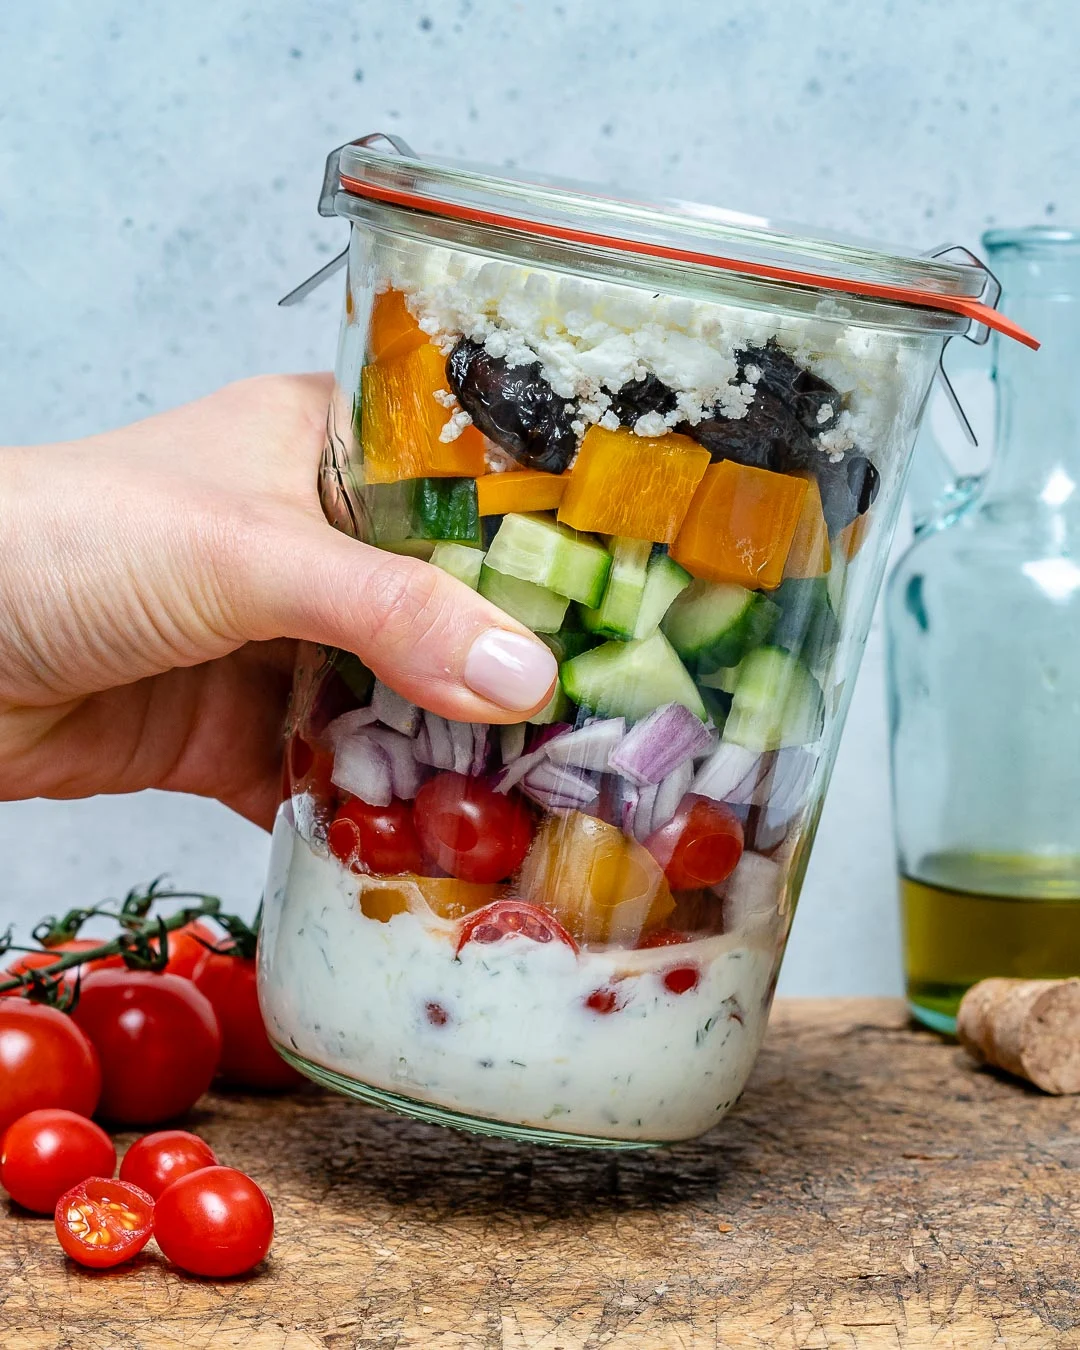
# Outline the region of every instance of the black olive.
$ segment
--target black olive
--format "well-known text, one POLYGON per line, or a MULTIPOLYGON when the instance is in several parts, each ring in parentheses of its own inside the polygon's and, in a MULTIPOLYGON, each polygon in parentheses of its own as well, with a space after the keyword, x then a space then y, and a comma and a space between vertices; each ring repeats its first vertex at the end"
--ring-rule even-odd
POLYGON ((873 463, 865 455, 848 453, 841 461, 834 464, 822 460, 816 470, 824 517, 831 533, 841 530, 869 509, 876 498, 880 485, 880 475, 873 463))
POLYGON ((783 473, 811 468, 820 457, 811 437, 783 401, 770 392, 760 388, 743 418, 731 419, 714 410, 713 415, 694 425, 685 422, 675 429, 693 438, 710 451, 713 461, 728 459, 745 465, 783 473))
POLYGON ((462 337, 451 352, 447 362, 447 378, 451 389, 478 429, 526 467, 560 474, 567 468, 577 449, 577 437, 571 425, 575 415, 575 405, 557 395, 543 377, 540 362, 511 366, 503 359, 490 356, 482 345, 462 337))
POLYGON ((665 414, 674 410, 676 403, 676 394, 653 373, 649 373, 641 379, 624 384, 612 398, 611 408, 622 425, 632 427, 640 417, 652 413, 665 414))
POLYGON ((739 353, 740 377, 748 364, 755 366, 762 372, 756 388, 766 390, 784 402, 804 428, 814 434, 829 429, 836 424, 842 410, 842 400, 838 391, 826 381, 799 366, 788 353, 781 348, 774 338, 769 340, 764 347, 747 347, 739 353))

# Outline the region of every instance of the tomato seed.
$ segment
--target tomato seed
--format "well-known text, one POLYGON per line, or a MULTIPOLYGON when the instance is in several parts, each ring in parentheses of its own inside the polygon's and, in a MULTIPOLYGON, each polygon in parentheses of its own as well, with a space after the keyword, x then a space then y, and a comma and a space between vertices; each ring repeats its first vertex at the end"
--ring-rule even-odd
POLYGON ((700 978, 698 970, 691 966, 681 966, 668 971, 663 977, 663 982, 668 991, 674 994, 679 995, 690 991, 697 987, 700 978))
POLYGON ((602 1015, 606 1015, 618 1010, 623 1006, 615 990, 610 988, 603 988, 593 991, 585 1000, 586 1006, 591 1010, 602 1015))
POLYGON ((440 1026, 446 1025, 449 1020, 449 1015, 445 1009, 437 1003, 433 1002, 428 1002, 425 1009, 428 1021, 433 1025, 440 1026))

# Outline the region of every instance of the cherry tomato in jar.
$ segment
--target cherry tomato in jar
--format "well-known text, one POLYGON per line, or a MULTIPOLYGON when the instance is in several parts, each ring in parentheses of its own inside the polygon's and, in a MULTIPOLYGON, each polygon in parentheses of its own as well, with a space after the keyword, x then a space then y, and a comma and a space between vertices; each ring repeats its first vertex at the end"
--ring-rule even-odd
POLYGON ((383 875, 422 871, 423 864, 420 844, 409 804, 395 799, 386 807, 371 806, 357 798, 352 798, 338 809, 327 831, 327 841, 331 851, 340 861, 356 869, 360 863, 371 872, 383 875))
POLYGON ((122 1161, 119 1173, 120 1180, 132 1184, 148 1194, 156 1201, 167 1186, 184 1176, 203 1168, 217 1165, 218 1160, 209 1145, 197 1135, 181 1130, 164 1130, 144 1136, 131 1145, 122 1161))
POLYGON ((642 950, 683 944, 691 940, 688 935, 671 929, 662 928, 642 937, 636 945, 638 950, 642 950))
POLYGON ((59 1198, 73 1186, 91 1176, 111 1176, 116 1162, 115 1148, 109 1136, 94 1122, 71 1111, 59 1109, 41 1109, 27 1113, 10 1125, 4 1135, 0 1157, 0 1184, 20 1206, 37 1213, 52 1214, 59 1198))
POLYGON ((497 793, 484 781, 445 771, 420 788, 415 801, 413 815, 421 845, 432 861, 445 872, 464 881, 483 883, 497 882, 510 876, 520 865, 528 850, 532 835, 532 821, 529 811, 517 796, 497 793))
POLYGON ((83 1266, 99 1269, 115 1266, 134 1257, 147 1243, 153 1231, 154 1202, 150 1195, 129 1183, 102 1177, 91 1177, 73 1187, 58 1199, 54 1213, 55 1230, 61 1246, 67 1255, 83 1266))
POLYGON ((102 1072, 97 1052, 84 1032, 64 1012, 20 998, 0 1002, 0 1138, 14 1120, 33 1110, 49 1107, 63 1108, 88 1117, 97 1107, 102 1089, 102 1072))
POLYGON ((576 942, 554 916, 541 907, 520 900, 503 900, 494 903, 470 915, 462 925, 456 950, 458 954, 468 942, 491 944, 511 936, 521 936, 539 943, 562 942, 575 952, 579 951, 576 942))
POLYGON ((170 1184, 157 1200, 154 1225, 155 1238, 167 1259, 188 1273, 213 1279, 245 1274, 264 1259, 270 1247, 274 1229, 273 1211, 264 1192, 252 1179, 236 1169, 216 1166, 196 1171, 170 1184))
POLYGON ((333 755, 329 750, 314 745, 299 735, 294 735, 287 743, 283 759, 281 800, 287 801, 294 795, 309 794, 321 805, 328 805, 336 799, 336 789, 332 783, 333 755))
POLYGON ((652 833, 645 842, 645 846, 664 870, 667 881, 673 890, 687 890, 718 885, 733 872, 741 857, 744 845, 742 825, 729 806, 700 796, 686 796, 671 821, 652 833))
POLYGON ((93 1043, 100 1057, 103 1080, 99 1112, 108 1119, 124 1124, 155 1124, 184 1114, 208 1088, 217 1066, 221 1045, 221 1035, 213 1007, 191 981, 171 974, 126 970, 95 971, 83 982, 80 1000, 71 1018, 93 1043))
POLYGON ((276 1052, 269 1040, 258 1001, 256 961, 227 951, 206 951, 192 978, 195 987, 206 996, 213 1008, 221 1030, 222 1045, 217 1071, 228 1085, 263 1090, 282 1090, 297 1086, 306 1080, 276 1052))

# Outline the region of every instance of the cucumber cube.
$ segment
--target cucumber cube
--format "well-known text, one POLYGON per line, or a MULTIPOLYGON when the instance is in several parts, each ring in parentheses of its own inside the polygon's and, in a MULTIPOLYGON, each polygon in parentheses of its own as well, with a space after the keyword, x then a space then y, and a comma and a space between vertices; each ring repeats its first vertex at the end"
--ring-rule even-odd
POLYGON ((659 707, 672 702, 681 703, 703 720, 707 720, 706 709, 690 675, 663 634, 659 631, 644 640, 627 642, 611 641, 564 662, 559 671, 563 687, 574 702, 604 716, 623 716, 630 720, 640 719, 659 707))
POLYGON ((666 554, 657 554, 649 563, 642 597, 632 637, 642 639, 650 636, 655 632, 677 596, 689 586, 692 580, 691 575, 666 554))
POLYGON ((625 639, 633 637, 646 586, 649 561, 652 546, 649 541, 618 537, 611 544, 612 563, 604 593, 599 608, 582 608, 582 623, 589 632, 625 639))
POLYGON ((474 590, 478 588, 485 553, 480 549, 453 542, 439 542, 431 554, 430 563, 439 567, 474 590))
POLYGON ((748 654, 739 665, 729 714, 723 730, 723 740, 759 752, 809 744, 820 738, 823 726, 824 702, 821 686, 804 664, 785 650, 775 647, 762 647, 748 654))
POLYGON ((731 583, 715 583, 699 579, 692 582, 673 601, 662 622, 662 629, 679 655, 693 667, 712 669, 737 665, 745 653, 764 642, 780 611, 774 603, 761 594, 731 583))
POLYGON ((611 556, 599 543, 557 523, 551 515, 510 513, 505 516, 488 550, 487 566, 506 575, 546 588, 593 608, 600 604, 611 567, 611 556))
POLYGON ((561 628, 569 603, 567 598, 541 586, 495 570, 484 564, 481 568, 478 589, 481 595, 537 633, 556 633, 561 628))

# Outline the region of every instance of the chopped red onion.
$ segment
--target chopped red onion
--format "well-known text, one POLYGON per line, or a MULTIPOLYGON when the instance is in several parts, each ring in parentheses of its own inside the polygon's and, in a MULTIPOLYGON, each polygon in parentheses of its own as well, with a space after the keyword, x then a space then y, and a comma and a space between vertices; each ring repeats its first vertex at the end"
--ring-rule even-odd
POLYGON ((706 752, 711 744, 710 728, 681 703, 669 703, 657 709, 633 727, 609 757, 609 766, 639 786, 656 785, 682 763, 706 752))
POLYGON ((324 737, 329 746, 335 746, 339 740, 350 736, 362 728, 369 726, 378 719, 371 706, 352 710, 342 714, 329 723, 325 730, 324 737))
POLYGON ((639 842, 643 842, 653 831, 652 820, 657 796, 659 792, 659 785, 649 785, 639 789, 637 801, 631 824, 631 831, 633 835, 639 842))
POLYGON ((766 922, 775 917, 779 908, 784 886, 784 869, 770 859, 754 852, 745 852, 731 876, 716 891, 723 899, 723 932, 734 932, 766 922))
POLYGON ((376 680, 371 698, 371 708, 377 718, 383 725, 409 737, 415 737, 421 724, 423 710, 380 681, 376 680))
POLYGON ((446 724, 448 728, 452 749, 452 762, 450 766, 454 772, 465 775, 469 774, 473 762, 474 745, 472 724, 448 720, 446 724))
POLYGON ((754 802, 767 807, 770 813, 780 818, 789 819, 803 808, 817 762, 816 754, 801 747, 783 748, 775 753, 768 771, 758 785, 754 795, 754 802))
POLYGON ((522 782, 522 791, 540 804, 550 809, 580 810, 596 800, 600 794, 596 781, 574 770, 543 761, 531 769, 522 782))
POLYGON ((714 800, 742 803, 749 802, 757 786, 769 767, 766 757, 744 747, 723 741, 698 768, 690 789, 695 794, 709 797, 714 800))
POLYGON ((415 742, 401 733, 385 728, 368 728, 361 734, 380 748, 387 757, 389 762, 393 795, 404 800, 412 800, 427 777, 426 767, 417 761, 414 750, 415 742))
POLYGON ((683 798, 689 790, 694 774, 692 761, 686 760, 675 769, 658 785, 650 823, 650 833, 663 827, 674 817, 683 798))
POLYGON ((473 776, 479 776, 483 774, 488 759, 489 739, 489 728, 487 724, 476 723, 472 724, 472 758, 469 772, 473 776))
POLYGON ((536 765, 540 764, 545 759, 545 751, 542 747, 520 755, 496 776, 495 790, 500 793, 506 793, 524 778, 527 773, 536 765))
POLYGON ((414 751, 419 760, 437 769, 450 770, 454 769, 454 749, 449 726, 446 720, 437 715, 425 710, 424 715, 424 729, 427 734, 427 746, 421 741, 414 751))
POLYGON ((526 727, 526 723, 515 723, 501 726, 499 732, 501 757, 504 765, 508 765, 522 754, 524 750, 526 727))
POLYGON ((384 749, 373 741, 368 734, 361 733, 340 740, 336 747, 332 777, 333 784, 372 806, 389 806, 393 793, 390 757, 384 749))
POLYGON ((592 719, 581 728, 561 733, 546 744, 547 759, 553 764, 563 765, 578 769, 603 771, 608 769, 610 753, 620 744, 625 734, 625 720, 621 717, 608 719, 592 719))

